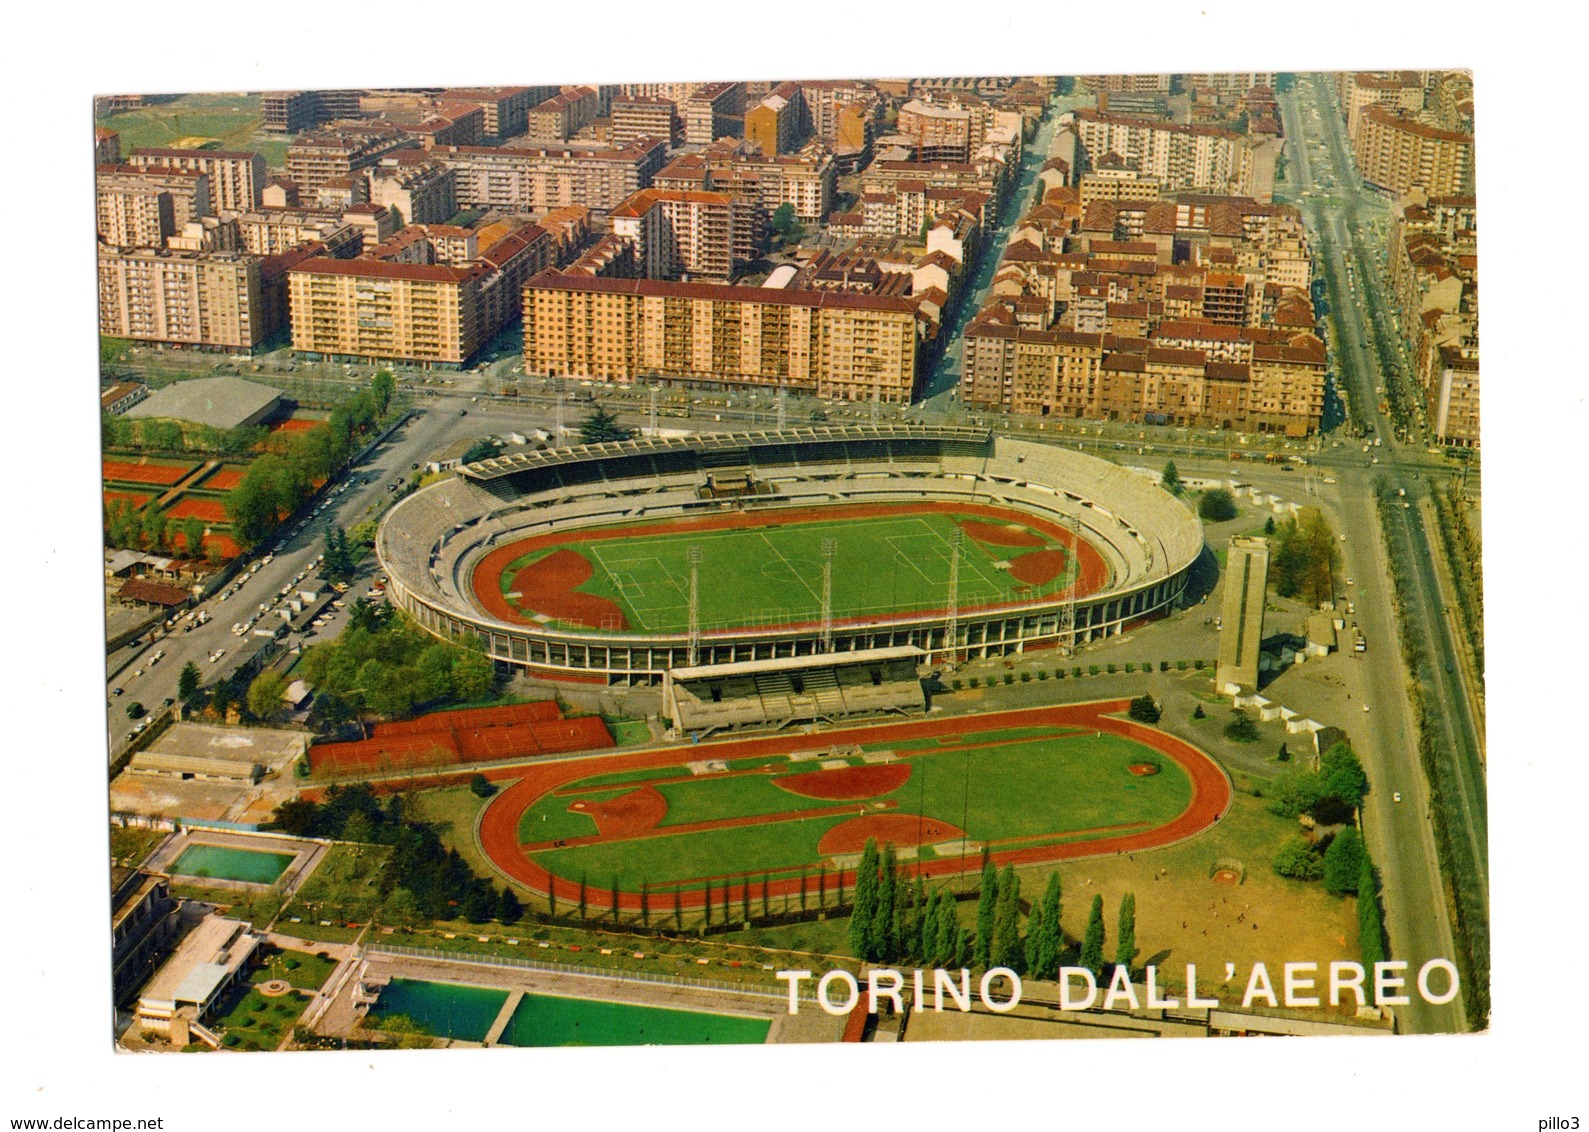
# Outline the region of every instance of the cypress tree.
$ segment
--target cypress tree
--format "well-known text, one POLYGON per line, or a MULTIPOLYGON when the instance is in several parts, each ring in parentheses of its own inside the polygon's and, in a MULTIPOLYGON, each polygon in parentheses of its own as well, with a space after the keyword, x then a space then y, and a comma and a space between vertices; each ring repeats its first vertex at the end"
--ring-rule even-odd
POLYGON ((1133 893, 1127 891, 1122 898, 1119 911, 1117 928, 1116 961, 1117 966, 1124 967, 1129 971, 1137 951, 1135 937, 1135 901, 1133 893))
POLYGON ((1033 973, 1039 978, 1053 978, 1057 976, 1060 956, 1063 948, 1063 938, 1060 924, 1061 904, 1061 885, 1058 873, 1054 871, 1050 875, 1040 907, 1033 973))
POLYGON ((748 877, 742 879, 741 892, 741 901, 742 921, 748 924, 751 918, 749 884, 748 877))
POLYGON ((675 887, 674 894, 674 913, 675 925, 677 929, 682 930, 683 926, 682 919, 682 890, 675 887))
POLYGON ((879 895, 878 869, 879 859, 875 839, 868 838, 858 865, 854 885, 854 898, 849 929, 849 941, 852 952, 857 958, 872 960, 876 958, 875 920, 879 895))
MULTIPOLYGON (((1371 860, 1365 849, 1360 869, 1357 898, 1357 912, 1361 961, 1366 969, 1386 958, 1382 916, 1377 896, 1375 874, 1371 860)), ((1374 994, 1370 986, 1369 995, 1374 994)))
POLYGON ((934 943, 932 957, 934 966, 947 967, 954 963, 958 943, 956 934, 957 930, 957 922, 953 898, 946 892, 941 891, 937 900, 933 918, 934 924, 934 943))
POLYGON ((998 874, 984 847, 984 863, 977 909, 976 932, 973 955, 973 965, 985 968, 990 965, 995 928, 996 906, 998 895, 998 874))
POLYGON ((911 957, 922 962, 931 962, 932 944, 928 935, 930 922, 929 915, 931 908, 930 898, 924 877, 918 876, 913 887, 913 916, 911 936, 911 957))
POLYGON ((619 906, 619 893, 618 880, 615 874, 612 879, 611 886, 611 914, 615 923, 620 921, 619 906))
POLYGON ((548 886, 548 890, 549 916, 555 918, 557 911, 556 885, 554 879, 548 886))
POLYGON ((826 905, 826 865, 819 866, 818 879, 818 901, 819 909, 825 909, 826 905))
POLYGON ((799 889, 800 901, 800 912, 805 912, 807 908, 807 884, 808 876, 806 867, 802 867, 800 871, 800 885, 799 889))
POLYGON ((1081 948, 1080 965, 1092 971, 1095 976, 1101 977, 1104 960, 1105 931, 1103 917, 1103 903, 1101 894, 1096 894, 1093 899, 1090 913, 1081 948))
POLYGON ((769 898, 769 874, 764 872, 762 880, 761 891, 761 908, 763 919, 770 918, 769 898))
POLYGON ((643 881, 641 885, 640 899, 641 901, 641 922, 643 927, 649 927, 649 886, 648 882, 643 881))
POLYGON ((581 873, 579 882, 578 899, 578 908, 582 923, 587 917, 587 881, 584 873, 581 873))
POLYGON ((896 908, 898 897, 897 886, 898 882, 896 856, 892 842, 884 845, 880 862, 880 873, 878 893, 871 931, 871 941, 874 953, 867 957, 875 961, 892 962, 897 959, 898 941, 896 918, 896 908))
POLYGON ((1007 967, 1020 973, 1024 967, 1024 951, 1020 934, 1019 892, 1020 883, 1013 870, 1013 866, 1006 865, 999 878, 997 903, 991 965, 1007 967))
POLYGON ((705 926, 710 927, 712 920, 712 885, 709 879, 704 882, 704 897, 703 904, 704 922, 705 926))

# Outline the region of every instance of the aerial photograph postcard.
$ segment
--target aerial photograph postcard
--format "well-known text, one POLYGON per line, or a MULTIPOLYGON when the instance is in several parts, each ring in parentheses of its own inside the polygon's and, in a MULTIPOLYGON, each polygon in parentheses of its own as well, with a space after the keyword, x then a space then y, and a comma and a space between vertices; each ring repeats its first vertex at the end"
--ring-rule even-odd
POLYGON ((197 93, 98 93, 93 108, 110 867, 85 885, 115 1001, 81 1023, 120 1053, 1456 1034, 1490 1027, 1490 971, 1474 81, 1464 69, 416 85, 197 93))

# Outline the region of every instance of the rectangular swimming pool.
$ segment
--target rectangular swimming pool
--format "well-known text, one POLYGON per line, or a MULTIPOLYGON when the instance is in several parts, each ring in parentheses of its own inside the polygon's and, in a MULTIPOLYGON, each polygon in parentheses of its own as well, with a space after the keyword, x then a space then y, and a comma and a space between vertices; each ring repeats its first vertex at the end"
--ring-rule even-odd
POLYGON ((369 1014, 379 1028, 379 1019, 392 1016, 406 1016, 437 1037, 476 1042, 483 1041, 508 997, 507 991, 456 984, 394 978, 382 992, 369 1014))
POLYGON ((766 1041, 772 1020, 611 1002, 526 994, 513 1014, 501 1038, 502 1044, 525 1047, 736 1044, 760 1044, 766 1041))
POLYGON ((246 849, 202 843, 192 843, 184 850, 170 867, 171 874, 176 875, 265 884, 275 883, 294 858, 295 854, 246 849))

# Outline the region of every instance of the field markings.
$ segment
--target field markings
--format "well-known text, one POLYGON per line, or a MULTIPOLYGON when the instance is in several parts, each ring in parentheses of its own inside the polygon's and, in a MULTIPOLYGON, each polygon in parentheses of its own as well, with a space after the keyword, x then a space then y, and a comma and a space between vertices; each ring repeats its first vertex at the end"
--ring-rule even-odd
POLYGON ((759 537, 763 542, 778 558, 788 569, 793 576, 794 580, 799 582, 820 608, 821 600, 820 594, 812 589, 810 585, 801 574, 768 537, 765 533, 759 533, 759 537))

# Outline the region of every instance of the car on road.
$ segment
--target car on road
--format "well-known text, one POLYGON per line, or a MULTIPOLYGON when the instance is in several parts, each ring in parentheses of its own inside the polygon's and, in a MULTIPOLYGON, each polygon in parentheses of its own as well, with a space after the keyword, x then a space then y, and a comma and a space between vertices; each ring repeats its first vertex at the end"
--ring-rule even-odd
POLYGON ((119 697, 124 694, 124 688, 120 687, 113 687, 112 692, 113 696, 119 697))
MULTIPOLYGON (((222 648, 209 655, 209 659, 211 663, 218 662, 226 653, 226 648, 222 648)), ((1367 710, 1366 705, 1364 710, 1367 710)))
POLYGON ((1402 794, 1398 790, 1392 793, 1393 802, 1398 803, 1402 802, 1402 794))
POLYGON ((1362 706, 1362 711, 1366 713, 1370 711, 1370 707, 1366 702, 1362 706))

